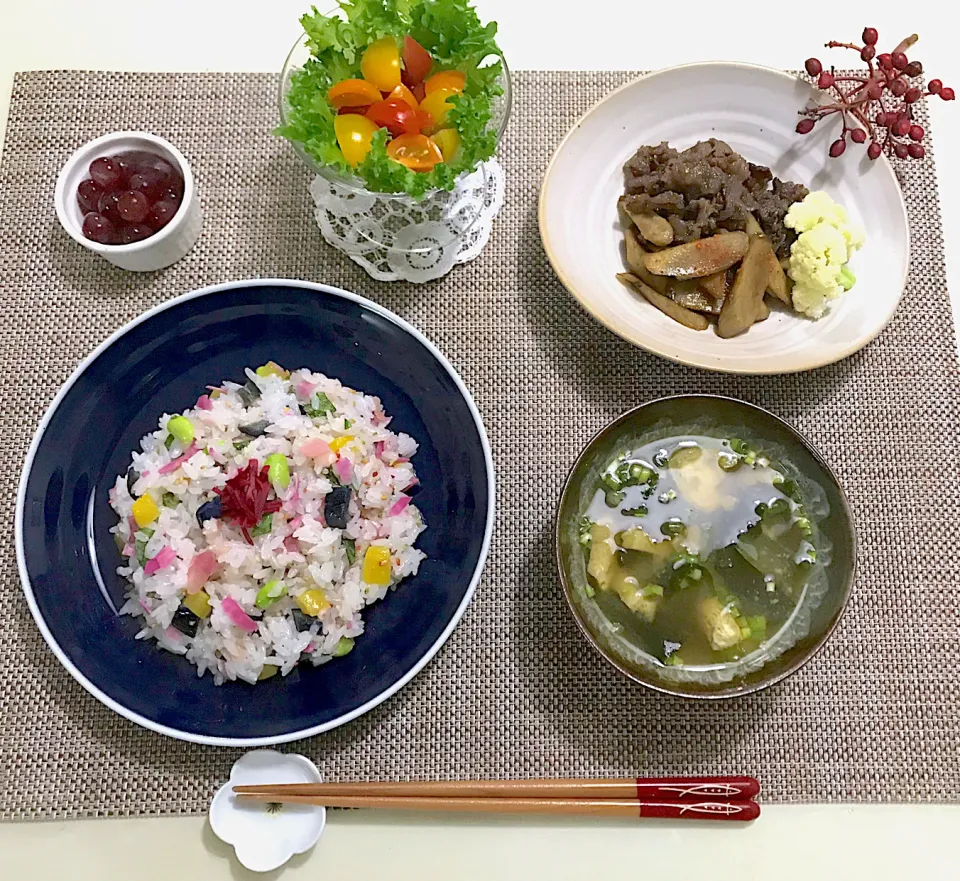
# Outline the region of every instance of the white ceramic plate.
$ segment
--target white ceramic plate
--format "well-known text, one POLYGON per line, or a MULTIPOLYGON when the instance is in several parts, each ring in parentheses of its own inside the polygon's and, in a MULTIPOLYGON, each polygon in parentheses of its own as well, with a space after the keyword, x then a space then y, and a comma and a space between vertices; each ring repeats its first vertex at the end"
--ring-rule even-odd
POLYGON ((807 137, 795 134, 797 113, 817 91, 800 79, 777 70, 736 63, 713 62, 675 67, 644 76, 618 89, 587 113, 559 145, 548 167, 541 190, 539 210, 540 231, 546 253, 564 285, 597 320, 622 337, 651 352, 680 363, 721 372, 756 374, 804 371, 832 363, 859 350, 882 331, 891 318, 902 296, 908 267, 909 234, 905 208, 893 169, 885 158, 870 162, 862 146, 850 144, 841 159, 830 159, 826 150, 838 134, 839 123, 822 124, 807 137), (621 227, 616 203, 623 190, 622 166, 640 146, 667 141, 680 150, 712 136, 724 140, 749 161, 771 167, 775 176, 829 192, 867 232, 867 242, 850 263, 858 281, 853 289, 831 305, 829 314, 816 322, 776 309, 769 319, 731 340, 720 339, 712 329, 698 333, 671 320, 616 279, 616 273, 625 271, 621 227))

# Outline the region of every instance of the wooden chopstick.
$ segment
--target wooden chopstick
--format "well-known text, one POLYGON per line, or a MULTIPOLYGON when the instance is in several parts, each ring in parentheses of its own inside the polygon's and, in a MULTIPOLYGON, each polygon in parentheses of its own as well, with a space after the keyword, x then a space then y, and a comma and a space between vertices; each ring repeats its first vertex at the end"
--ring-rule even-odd
POLYGON ((275 802, 285 795, 331 797, 479 798, 525 798, 599 800, 604 799, 663 801, 741 801, 755 797, 760 791, 759 782, 750 776, 729 776, 706 778, 649 778, 589 779, 563 778, 514 780, 378 782, 248 785, 234 786, 234 793, 246 795, 276 795, 275 802))
POLYGON ((420 811, 520 814, 579 815, 583 816, 684 819, 731 821, 751 821, 760 815, 760 805, 750 800, 726 801, 659 801, 632 799, 519 798, 497 797, 426 797, 354 796, 277 794, 277 786, 269 793, 237 792, 252 787, 235 787, 238 796, 244 801, 277 802, 288 804, 322 805, 326 807, 388 809, 420 811))

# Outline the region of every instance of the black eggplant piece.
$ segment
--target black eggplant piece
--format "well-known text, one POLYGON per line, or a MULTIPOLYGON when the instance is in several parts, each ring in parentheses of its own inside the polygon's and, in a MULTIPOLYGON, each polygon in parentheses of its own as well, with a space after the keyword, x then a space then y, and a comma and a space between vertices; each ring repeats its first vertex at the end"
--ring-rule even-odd
POLYGON ((256 422, 239 426, 239 431, 244 434, 252 438, 255 438, 263 436, 270 424, 268 420, 261 420, 256 422))
POLYGON ((172 626, 188 637, 193 637, 196 635, 200 618, 186 607, 181 605, 174 614, 172 621, 172 626))
POLYGON ((261 394, 259 387, 253 381, 248 379, 244 386, 240 387, 237 392, 245 407, 249 407, 255 399, 259 398, 261 394))
POLYGON ((294 608, 292 611, 293 618, 295 626, 298 632, 305 632, 309 631, 312 625, 317 623, 317 619, 307 615, 298 608, 294 608))
POLYGON ((132 497, 134 494, 134 485, 139 478, 139 474, 135 469, 133 465, 131 464, 128 469, 126 475, 126 483, 128 492, 132 497))
POLYGON ((197 519, 201 529, 205 521, 211 519, 219 519, 222 515, 222 500, 218 494, 214 498, 200 506, 197 511, 197 519))
POLYGON ((349 487, 341 486, 334 486, 325 498, 324 509, 324 515, 327 526, 341 529, 346 528, 348 516, 348 510, 352 492, 349 487))

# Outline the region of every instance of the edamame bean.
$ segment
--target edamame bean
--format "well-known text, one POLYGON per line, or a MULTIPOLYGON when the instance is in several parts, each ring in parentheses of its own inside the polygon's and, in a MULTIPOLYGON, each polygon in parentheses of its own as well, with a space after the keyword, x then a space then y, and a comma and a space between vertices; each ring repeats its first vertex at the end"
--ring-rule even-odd
POLYGON ((274 485, 284 489, 290 484, 290 477, 289 464, 286 457, 282 454, 276 453, 268 456, 265 461, 268 468, 268 478, 274 485))
POLYGON ((167 431, 178 441, 184 445, 189 445, 194 439, 195 435, 193 426, 189 419, 181 415, 177 415, 170 418, 167 424, 167 431))
POLYGON ((287 594, 287 587, 278 580, 273 580, 262 586, 258 591, 255 600, 255 605, 261 609, 267 609, 287 594))

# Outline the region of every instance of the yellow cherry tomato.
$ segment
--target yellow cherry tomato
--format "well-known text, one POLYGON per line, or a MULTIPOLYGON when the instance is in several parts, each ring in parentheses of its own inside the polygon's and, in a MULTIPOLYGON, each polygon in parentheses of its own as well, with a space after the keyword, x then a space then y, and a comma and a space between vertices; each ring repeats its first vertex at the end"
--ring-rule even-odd
POLYGON ((140 527, 146 526, 156 520, 159 515, 159 509, 153 498, 148 495, 143 495, 134 502, 132 508, 132 513, 136 523, 140 527))
POLYGON ((457 130, 453 128, 448 128, 435 132, 431 138, 441 151, 444 162, 449 163, 453 160, 460 147, 461 142, 461 138, 457 130))
POLYGON ((366 107, 380 100, 381 96, 376 86, 361 79, 347 79, 335 84, 328 90, 328 99, 335 108, 340 109, 346 107, 366 107))
POLYGON ((211 612, 210 598, 204 590, 197 593, 185 596, 182 601, 183 605, 199 618, 206 618, 210 616, 211 612))
POLYGON ((455 92, 461 92, 465 89, 466 79, 465 74, 458 70, 449 70, 435 74, 427 79, 424 84, 425 91, 427 95, 440 90, 449 90, 455 92))
POLYGON ((301 594, 294 599, 301 611, 306 615, 316 617, 331 606, 322 589, 310 589, 301 594))
POLYGON ((382 92, 390 92, 400 84, 401 76, 400 54, 395 40, 391 37, 384 37, 371 44, 364 52, 361 58, 361 71, 365 80, 372 84, 382 92))
POLYGON ((390 548, 385 546, 373 545, 366 550, 362 571, 362 580, 368 584, 383 586, 388 585, 391 580, 390 548))
POLYGON ((420 103, 419 110, 430 114, 433 120, 433 125, 423 130, 430 134, 445 127, 447 114, 453 106, 448 100, 458 93, 448 89, 441 89, 428 94, 420 103))
POLYGON ((334 439, 329 443, 330 448, 333 452, 338 453, 346 445, 354 439, 354 436, 346 435, 334 439))
POLYGON ((419 103, 411 90, 401 82, 397 87, 390 92, 387 100, 399 100, 404 102, 414 109, 418 109, 419 103))
POLYGON ((337 116, 334 121, 335 131, 338 143, 348 164, 355 167, 361 163, 371 149, 373 136, 379 127, 364 116, 354 113, 350 113, 337 116))

